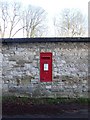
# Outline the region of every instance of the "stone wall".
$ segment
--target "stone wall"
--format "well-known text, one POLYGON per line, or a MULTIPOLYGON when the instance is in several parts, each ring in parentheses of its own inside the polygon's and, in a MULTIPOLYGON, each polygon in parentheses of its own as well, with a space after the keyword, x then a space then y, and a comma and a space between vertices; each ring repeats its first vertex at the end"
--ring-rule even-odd
POLYGON ((3 94, 7 92, 9 92, 8 93, 29 95, 33 97, 78 97, 82 96, 87 97, 88 95, 88 43, 80 42, 82 43, 71 42, 67 43, 63 42, 55 42, 57 43, 51 42, 53 43, 20 43, 14 44, 16 43, 10 44, 3 44, 2 49, 3 60, 2 61, 2 70, 3 90, 3 94), (52 72, 53 74, 52 78, 52 82, 40 82, 40 52, 52 52, 53 56, 52 58, 53 64, 53 68, 52 72))
MULTIPOLYGON (((2 95, 2 44, 0 42, 0 99, 2 95)), ((1 104, 1 99, 0 101, 0 106, 1 104)))

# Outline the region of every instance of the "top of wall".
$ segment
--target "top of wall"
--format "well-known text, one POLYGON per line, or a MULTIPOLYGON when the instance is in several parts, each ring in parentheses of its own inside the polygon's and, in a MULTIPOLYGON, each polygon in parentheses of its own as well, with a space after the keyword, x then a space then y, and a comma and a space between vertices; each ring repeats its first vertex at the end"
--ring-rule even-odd
POLYGON ((6 38, 0 39, 1 42, 4 43, 33 43, 40 42, 38 43, 45 42, 90 42, 90 38, 78 37, 74 38, 76 37, 72 38, 74 37, 62 37, 64 38, 60 37, 62 38, 56 37, 46 38, 48 37, 42 38, 43 37, 39 38, 6 38))

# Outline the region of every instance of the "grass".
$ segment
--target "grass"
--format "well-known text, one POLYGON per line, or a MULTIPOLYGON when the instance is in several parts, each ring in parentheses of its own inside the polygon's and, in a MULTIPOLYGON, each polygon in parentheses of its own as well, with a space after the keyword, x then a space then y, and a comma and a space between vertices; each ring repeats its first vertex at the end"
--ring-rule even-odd
POLYGON ((3 103, 7 101, 14 102, 16 102, 18 99, 19 102, 26 103, 31 102, 31 104, 53 104, 66 103, 73 103, 86 104, 90 104, 90 98, 36 98, 22 97, 8 96, 4 96, 3 95, 2 100, 3 103))

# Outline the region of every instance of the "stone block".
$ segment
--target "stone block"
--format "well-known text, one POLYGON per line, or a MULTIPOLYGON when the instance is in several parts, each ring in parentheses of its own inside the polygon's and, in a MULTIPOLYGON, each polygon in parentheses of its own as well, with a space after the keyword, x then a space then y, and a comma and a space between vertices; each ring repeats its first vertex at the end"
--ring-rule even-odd
POLYGON ((31 79, 31 83, 36 83, 40 81, 37 79, 31 79))
POLYGON ((8 90, 8 84, 4 84, 3 83, 2 88, 3 93, 4 91, 7 92, 8 90))

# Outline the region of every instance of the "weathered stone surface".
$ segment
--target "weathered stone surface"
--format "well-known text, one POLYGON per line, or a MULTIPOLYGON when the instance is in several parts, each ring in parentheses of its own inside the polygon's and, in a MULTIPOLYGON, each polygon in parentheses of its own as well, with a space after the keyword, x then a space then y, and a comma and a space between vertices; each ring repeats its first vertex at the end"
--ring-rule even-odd
POLYGON ((25 43, 21 44, 13 44, 3 45, 2 50, 2 54, 0 51, 0 55, 2 59, 2 61, 0 58, 0 60, 2 63, 2 73, 3 87, 3 91, 16 92, 28 94, 31 96, 36 97, 34 96, 38 97, 45 96, 43 97, 49 96, 47 97, 51 96, 55 97, 60 96, 74 97, 79 96, 87 96, 88 88, 88 78, 87 80, 88 74, 88 44, 86 43, 28 43, 29 44, 25 43), (51 52, 53 53, 53 57, 52 58, 53 62, 52 67, 53 67, 52 71, 53 75, 52 78, 52 82, 47 82, 49 83, 44 82, 40 83, 40 52, 51 52))

